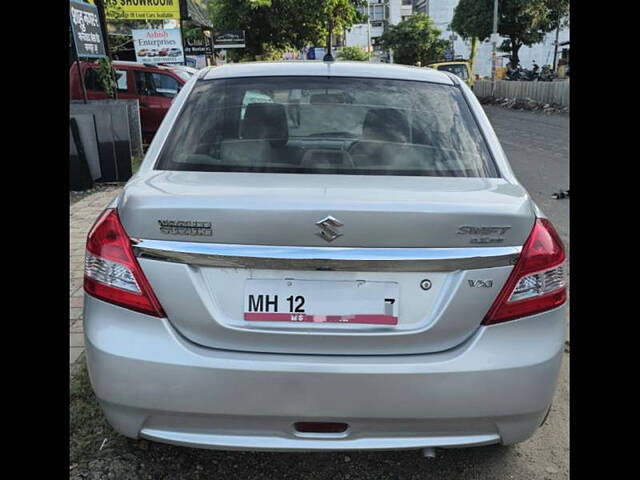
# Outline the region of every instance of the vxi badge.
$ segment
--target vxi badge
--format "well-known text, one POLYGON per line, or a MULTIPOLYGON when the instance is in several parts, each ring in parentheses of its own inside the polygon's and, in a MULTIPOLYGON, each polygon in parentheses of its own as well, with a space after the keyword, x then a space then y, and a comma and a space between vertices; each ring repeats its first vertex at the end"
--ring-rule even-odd
POLYGON ((212 226, 211 222, 190 221, 168 220, 158 220, 160 232, 166 234, 200 236, 212 236, 212 226))
POLYGON ((504 242, 504 235, 512 226, 460 226, 458 229, 458 235, 470 235, 470 243, 475 244, 498 243, 504 242))

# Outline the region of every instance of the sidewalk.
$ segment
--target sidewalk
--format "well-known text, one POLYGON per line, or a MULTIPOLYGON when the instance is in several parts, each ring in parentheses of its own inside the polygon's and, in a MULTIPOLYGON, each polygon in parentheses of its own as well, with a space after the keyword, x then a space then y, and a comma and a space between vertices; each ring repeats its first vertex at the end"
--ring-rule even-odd
POLYGON ((83 274, 86 236, 97 217, 105 207, 118 193, 121 187, 114 186, 92 194, 74 203, 70 208, 70 317, 69 321, 70 329, 70 369, 84 351, 83 324, 83 274))

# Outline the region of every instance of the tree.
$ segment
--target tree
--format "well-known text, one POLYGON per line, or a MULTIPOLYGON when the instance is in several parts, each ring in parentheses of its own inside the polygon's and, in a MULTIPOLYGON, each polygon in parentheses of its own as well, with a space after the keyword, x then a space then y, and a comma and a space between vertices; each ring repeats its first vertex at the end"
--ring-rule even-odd
POLYGON ((471 72, 473 74, 475 70, 474 70, 477 53, 480 41, 477 37, 473 37, 471 38, 470 47, 470 51, 469 60, 471 72))
POLYGON ((338 58, 347 61, 367 61, 369 58, 367 51, 362 48, 357 46, 351 47, 343 47, 338 54, 338 58))
POLYGON ((448 45, 446 40, 439 38, 442 32, 435 25, 432 19, 424 14, 416 13, 398 24, 389 28, 380 38, 380 43, 383 48, 393 50, 395 63, 415 65, 419 62, 422 66, 441 60, 448 45))
POLYGON ((242 51, 235 51, 231 54, 237 58, 252 59, 259 57, 272 56, 274 52, 279 52, 289 49, 300 50, 306 46, 324 44, 332 27, 336 32, 348 28, 361 18, 355 8, 364 2, 361 0, 209 0, 209 9, 215 31, 236 30, 244 30, 246 48, 242 51))
MULTIPOLYGON (((567 22, 569 9, 569 0, 499 0, 498 9, 498 34, 508 38, 500 45, 499 50, 510 53, 510 61, 513 66, 517 66, 519 62, 518 52, 523 45, 530 46, 543 41, 546 34, 567 22)), ((455 9, 451 26, 453 30, 465 39, 471 39, 475 37, 481 40, 489 39, 493 26, 493 8, 494 0, 460 0, 455 9)))

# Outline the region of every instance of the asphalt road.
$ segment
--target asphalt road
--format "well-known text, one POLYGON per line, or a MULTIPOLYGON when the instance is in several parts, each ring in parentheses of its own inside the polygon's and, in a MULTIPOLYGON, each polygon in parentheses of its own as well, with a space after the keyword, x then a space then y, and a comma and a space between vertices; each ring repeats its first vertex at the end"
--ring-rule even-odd
POLYGON ((557 191, 569 189, 569 116, 565 114, 547 114, 536 112, 513 110, 498 106, 485 105, 484 108, 499 138, 516 176, 532 196, 538 205, 552 221, 567 247, 569 239, 569 200, 554 200, 551 195, 557 191))
MULTIPOLYGON (((439 450, 436 459, 424 459, 417 451, 333 453, 270 453, 210 451, 184 448, 127 439, 115 434, 107 425, 95 402, 85 374, 74 387, 77 392, 71 396, 76 405, 74 430, 77 438, 72 440, 73 448, 78 448, 70 474, 71 478, 143 478, 284 479, 419 479, 509 479, 528 480, 565 479, 569 478, 568 398, 568 347, 552 409, 545 425, 529 440, 511 447, 494 446, 462 449, 439 450)), ((500 107, 486 106, 486 110, 519 179, 555 225, 564 241, 568 242, 568 200, 555 200, 550 197, 555 191, 568 189, 568 116, 559 114, 547 115, 541 113, 514 111, 500 107)))

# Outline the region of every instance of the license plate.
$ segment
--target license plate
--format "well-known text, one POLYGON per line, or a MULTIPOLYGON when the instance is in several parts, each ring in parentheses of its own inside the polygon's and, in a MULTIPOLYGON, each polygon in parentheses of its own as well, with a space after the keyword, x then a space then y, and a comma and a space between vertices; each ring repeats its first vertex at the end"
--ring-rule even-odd
POLYGON ((244 303, 244 321, 329 323, 395 325, 398 321, 399 285, 393 282, 345 281, 288 280, 266 280, 250 279, 245 282, 244 303))

